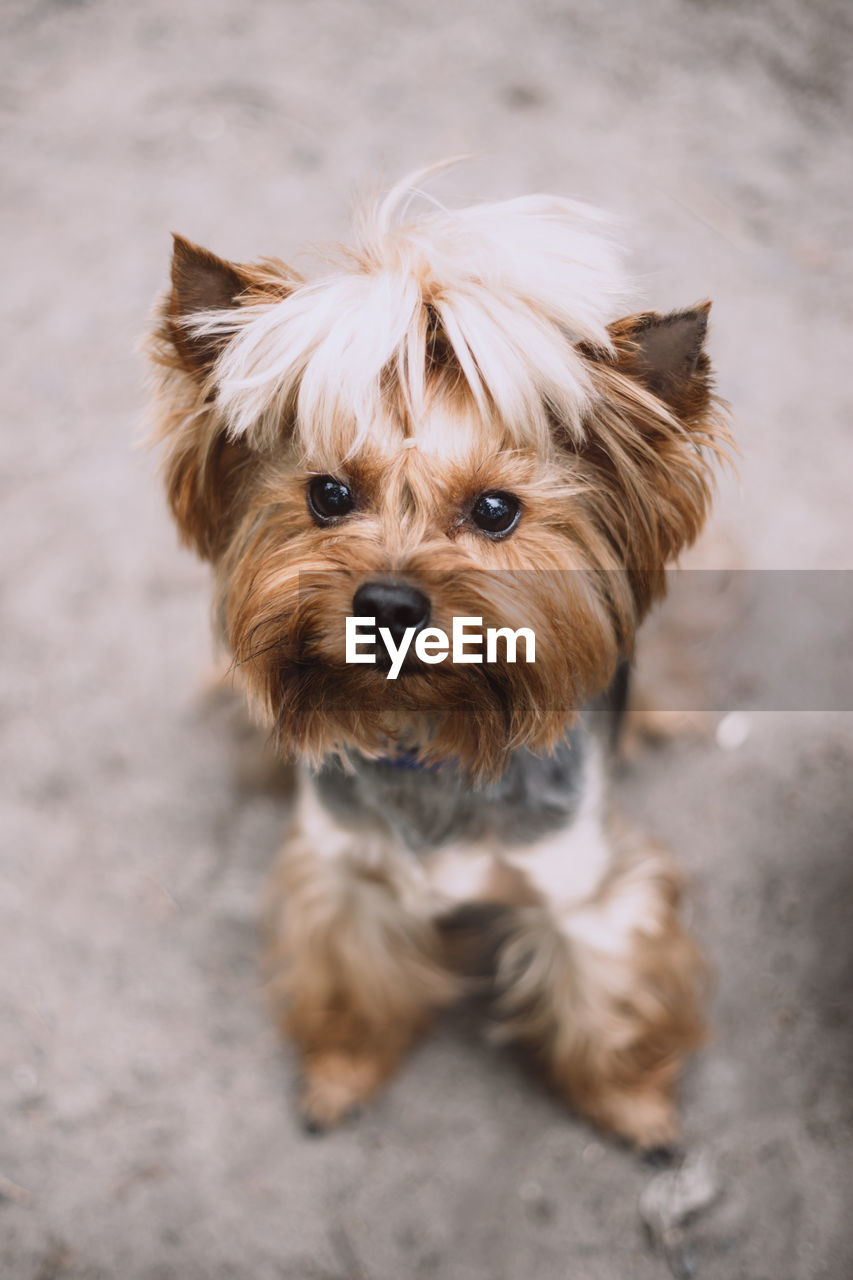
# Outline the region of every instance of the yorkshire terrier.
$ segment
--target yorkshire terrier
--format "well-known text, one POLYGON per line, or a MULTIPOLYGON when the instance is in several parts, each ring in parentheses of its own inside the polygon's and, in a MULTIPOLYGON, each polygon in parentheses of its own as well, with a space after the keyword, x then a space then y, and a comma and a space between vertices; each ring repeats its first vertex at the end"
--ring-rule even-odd
POLYGON ((487 995, 496 1027, 531 1049, 561 1097, 592 1122, 644 1148, 670 1144, 675 1134, 673 1090, 683 1059, 702 1040, 702 960, 679 918, 680 879, 667 853, 615 824, 605 811, 606 721, 618 718, 637 626, 665 589, 665 566, 696 537, 708 511, 712 463, 728 439, 703 349, 710 303, 671 313, 626 313, 629 295, 621 257, 602 214, 566 199, 536 196, 449 211, 434 204, 412 213, 413 187, 405 181, 360 216, 355 245, 326 255, 327 270, 310 281, 278 259, 233 264, 176 236, 171 275, 151 348, 159 375, 159 430, 169 502, 183 539, 214 566, 216 625, 280 754, 300 761, 299 799, 270 895, 269 984, 277 1016, 301 1055, 301 1115, 312 1130, 335 1124, 374 1094, 434 1013, 474 989, 487 995))

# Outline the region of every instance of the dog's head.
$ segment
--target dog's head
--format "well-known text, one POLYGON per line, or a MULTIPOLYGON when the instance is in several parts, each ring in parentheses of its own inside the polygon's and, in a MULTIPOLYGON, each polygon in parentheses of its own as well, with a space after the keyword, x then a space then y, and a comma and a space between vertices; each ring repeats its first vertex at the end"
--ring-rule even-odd
POLYGON ((178 238, 153 352, 161 373, 161 428, 169 499, 181 533, 216 569, 220 624, 250 691, 284 752, 316 758, 348 747, 383 755, 392 741, 416 746, 427 759, 455 758, 477 772, 494 771, 517 745, 546 750, 562 734, 572 709, 603 688, 631 647, 636 626, 664 586, 663 568, 699 532, 709 498, 709 460, 726 440, 711 394, 705 339, 708 304, 666 315, 648 312, 623 316, 625 289, 618 255, 593 210, 546 196, 408 218, 400 214, 402 186, 364 220, 357 248, 341 252, 333 270, 310 283, 276 260, 233 265, 178 238), (480 618, 483 628, 527 628, 535 634, 535 662, 510 662, 506 645, 498 645, 492 662, 431 661, 410 649, 397 679, 389 680, 387 665, 346 662, 345 619, 371 616, 395 643, 433 627, 452 634, 453 618, 480 618))

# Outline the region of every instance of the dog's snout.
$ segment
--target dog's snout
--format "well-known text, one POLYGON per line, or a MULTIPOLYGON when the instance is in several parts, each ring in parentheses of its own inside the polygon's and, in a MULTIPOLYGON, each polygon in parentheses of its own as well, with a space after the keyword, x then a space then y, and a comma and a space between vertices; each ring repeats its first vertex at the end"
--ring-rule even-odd
POLYGON ((428 624, 430 613, 430 601, 422 592, 404 582, 374 581, 363 584, 356 592, 353 599, 354 616, 375 617, 377 627, 387 627, 396 643, 400 642, 407 630, 414 627, 418 632, 428 624))

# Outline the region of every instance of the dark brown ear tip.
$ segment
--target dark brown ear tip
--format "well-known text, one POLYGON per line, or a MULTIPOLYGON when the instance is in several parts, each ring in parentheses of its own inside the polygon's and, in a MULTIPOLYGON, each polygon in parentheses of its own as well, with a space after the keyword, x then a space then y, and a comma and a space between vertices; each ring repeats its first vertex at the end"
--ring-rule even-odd
POLYGON ((692 307, 686 314, 695 321, 700 334, 703 338, 707 330, 712 303, 710 299, 706 299, 692 307))
POLYGON ((226 272, 232 276, 236 277, 237 273, 233 264, 220 258, 210 250, 177 233, 172 232, 172 265, 187 269, 212 271, 218 273, 226 272))
POLYGON ((188 274, 205 263, 206 252, 185 237, 173 232, 172 237, 171 274, 173 285, 178 286, 184 281, 188 274))
POLYGON ((701 337, 704 338, 708 325, 712 303, 710 299, 706 299, 685 310, 682 314, 684 318, 692 321, 701 337))
POLYGON ((187 238, 176 232, 171 232, 172 244, 172 251, 173 259, 186 260, 200 256, 204 251, 199 246, 195 244, 187 238))
POLYGON ((698 304, 660 316, 644 331, 651 338, 651 329, 661 334, 668 331, 674 335, 677 333, 682 335, 682 342, 686 342, 694 354, 698 355, 706 339, 711 301, 704 301, 698 304))
POLYGON ((711 301, 705 300, 700 303, 667 313, 652 313, 652 320, 649 327, 670 326, 677 325, 689 322, 695 325, 706 325, 711 307, 711 301))

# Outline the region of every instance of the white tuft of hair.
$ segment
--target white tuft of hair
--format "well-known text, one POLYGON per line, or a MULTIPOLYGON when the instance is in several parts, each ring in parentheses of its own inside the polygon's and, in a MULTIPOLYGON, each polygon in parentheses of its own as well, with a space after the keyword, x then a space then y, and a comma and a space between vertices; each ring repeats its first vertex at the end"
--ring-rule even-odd
POLYGON ((415 432, 430 399, 430 330, 437 320, 480 413, 499 420, 512 445, 544 444, 554 417, 579 440, 590 391, 585 362, 576 348, 580 342, 611 350, 607 324, 623 314, 633 294, 608 220, 596 209, 567 199, 537 195, 454 210, 436 206, 412 216, 409 212, 420 174, 414 174, 361 214, 355 250, 344 250, 339 268, 316 280, 295 286, 284 299, 191 317, 193 330, 230 336, 214 372, 218 403, 233 437, 246 436, 259 446, 275 442, 286 424, 309 452, 338 453, 343 432, 349 454, 356 452, 380 423, 387 431, 389 387, 402 393, 409 423, 399 429, 415 432))

